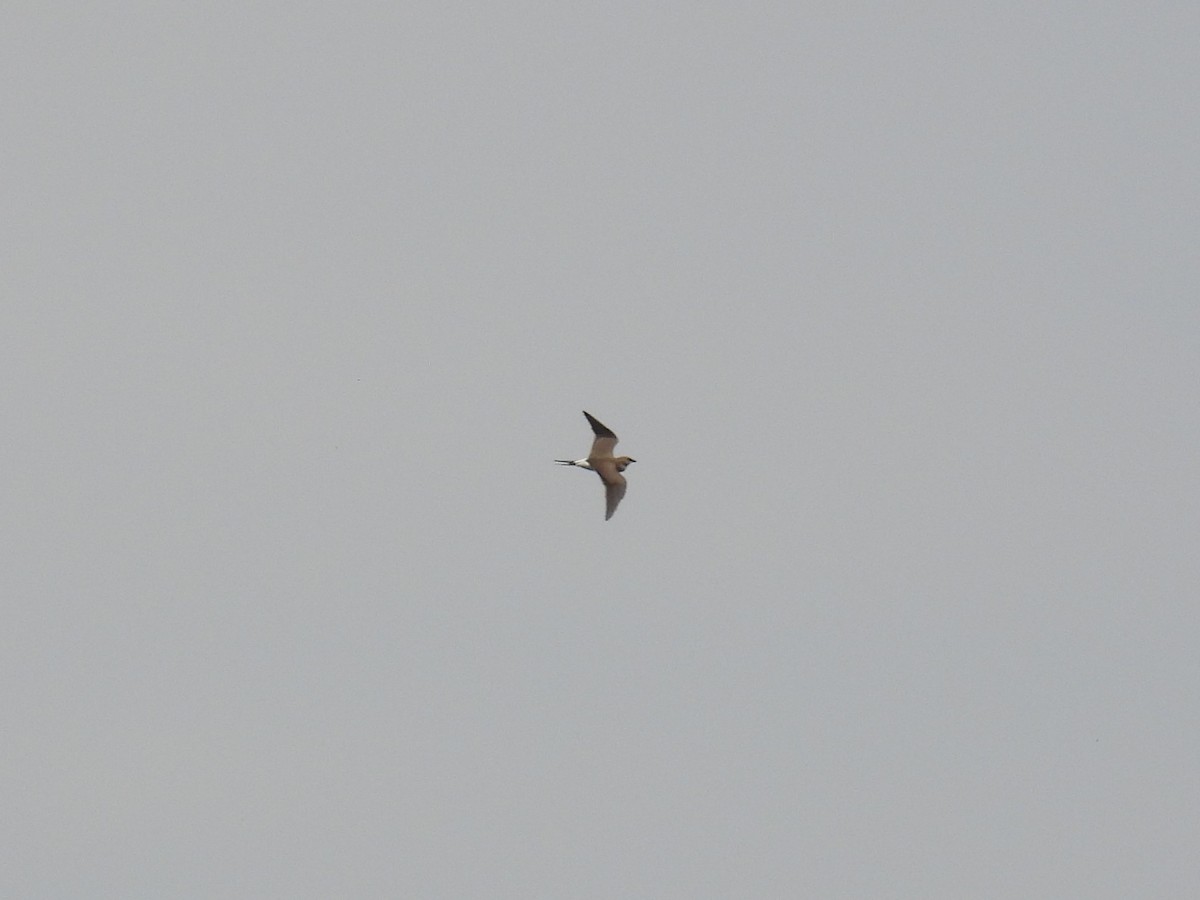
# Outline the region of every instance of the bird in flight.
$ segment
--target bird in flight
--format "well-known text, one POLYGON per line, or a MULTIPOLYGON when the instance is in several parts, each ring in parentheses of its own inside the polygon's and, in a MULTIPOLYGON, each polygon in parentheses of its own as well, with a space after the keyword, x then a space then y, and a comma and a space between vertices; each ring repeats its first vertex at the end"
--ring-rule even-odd
POLYGON ((627 484, 622 472, 635 460, 628 456, 614 457, 613 451, 618 441, 617 435, 587 412, 582 412, 592 427, 595 437, 590 453, 586 458, 577 460, 554 460, 558 464, 578 467, 594 471, 598 474, 605 487, 606 505, 606 521, 612 517, 618 505, 626 492, 627 484))

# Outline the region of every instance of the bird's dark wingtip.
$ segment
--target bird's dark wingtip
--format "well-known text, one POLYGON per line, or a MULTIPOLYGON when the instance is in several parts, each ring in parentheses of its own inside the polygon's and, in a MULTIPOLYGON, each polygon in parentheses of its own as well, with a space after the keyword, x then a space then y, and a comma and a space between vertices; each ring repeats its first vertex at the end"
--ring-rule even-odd
POLYGON ((591 426, 595 435, 602 437, 611 437, 615 438, 616 436, 610 429, 585 410, 583 413, 591 426))

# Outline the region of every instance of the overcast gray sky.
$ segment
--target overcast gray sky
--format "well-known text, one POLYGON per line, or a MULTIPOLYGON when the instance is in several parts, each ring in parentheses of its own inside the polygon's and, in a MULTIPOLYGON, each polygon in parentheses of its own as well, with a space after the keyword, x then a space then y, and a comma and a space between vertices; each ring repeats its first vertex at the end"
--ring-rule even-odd
POLYGON ((0 895, 17 898, 1108 898, 1200 896, 1200 501, 1196 449, 1200 434, 1200 7, 1193 2, 983 3, 17 3, 0 15, 3 85, 0 398, 3 424, 0 895), (622 508, 606 523, 599 479, 550 462, 585 455, 591 436, 581 408, 613 427, 634 464, 622 508))

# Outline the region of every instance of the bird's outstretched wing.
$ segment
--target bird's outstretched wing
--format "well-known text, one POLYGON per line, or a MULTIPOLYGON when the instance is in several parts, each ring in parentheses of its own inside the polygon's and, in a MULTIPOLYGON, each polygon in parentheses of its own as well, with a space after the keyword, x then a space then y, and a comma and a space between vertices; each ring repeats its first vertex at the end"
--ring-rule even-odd
POLYGON ((593 445, 588 457, 589 460, 611 458, 618 440, 617 436, 608 428, 584 410, 585 416, 590 424, 595 435, 593 445))
POLYGON ((614 462, 610 458, 599 461, 595 466, 595 470, 605 486, 606 513, 605 517, 606 521, 612 517, 625 494, 627 489, 626 479, 619 472, 614 462))

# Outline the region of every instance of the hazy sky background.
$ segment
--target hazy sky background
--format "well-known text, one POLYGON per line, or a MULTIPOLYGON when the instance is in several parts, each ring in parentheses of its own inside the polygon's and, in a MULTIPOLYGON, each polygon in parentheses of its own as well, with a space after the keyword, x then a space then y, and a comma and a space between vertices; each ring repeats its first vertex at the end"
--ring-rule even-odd
POLYGON ((1193 2, 985 3, 25 3, 0 13, 4 137, 0 145, 0 400, 2 408, 0 895, 17 898, 1108 898, 1200 896, 1200 491, 1196 461, 1200 429, 1200 6, 1193 2), (622 509, 606 524, 599 479, 550 462, 585 455, 591 436, 581 408, 611 425, 636 463, 622 509))

